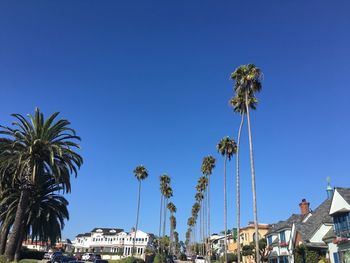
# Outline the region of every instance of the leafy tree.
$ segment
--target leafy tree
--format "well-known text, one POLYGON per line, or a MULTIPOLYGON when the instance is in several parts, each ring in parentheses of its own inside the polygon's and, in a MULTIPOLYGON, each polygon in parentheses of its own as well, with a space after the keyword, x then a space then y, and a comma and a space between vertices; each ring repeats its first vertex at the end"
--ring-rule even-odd
POLYGON ((225 237, 224 252, 225 262, 227 263, 227 203, 226 182, 226 166, 227 160, 231 160, 232 156, 236 153, 236 149, 237 150, 235 141, 231 139, 228 136, 221 139, 217 146, 217 149, 220 154, 225 157, 224 164, 224 223, 225 237))
POLYGON ((12 229, 6 248, 5 254, 9 261, 13 261, 21 236, 25 230, 25 213, 30 201, 31 192, 38 187, 42 177, 47 174, 54 179, 56 183, 62 186, 63 191, 67 192, 71 192, 70 175, 73 174, 77 175, 77 171, 83 163, 83 158, 73 150, 80 148, 76 141, 80 141, 80 137, 76 136, 75 131, 70 127, 70 121, 62 119, 57 121, 58 111, 52 115, 46 120, 40 110, 36 109, 34 116, 29 115, 27 119, 19 114, 12 114, 15 120, 12 124, 12 128, 5 126, 0 126, 0 134, 7 136, 0 139, 0 180, 6 180, 4 177, 9 177, 13 184, 19 184, 20 196, 12 229), (14 172, 8 173, 9 169, 14 169, 14 172))
MULTIPOLYGON (((260 239, 258 243, 259 245, 259 250, 258 250, 260 261, 258 262, 268 262, 268 258, 269 252, 267 245, 266 239, 262 238, 263 239, 260 239)), ((251 257, 255 260, 256 259, 255 244, 254 242, 251 242, 250 245, 244 245, 242 249, 242 256, 246 256, 251 257)))
MULTIPOLYGON (((253 205, 255 233, 258 237, 258 225, 257 208, 256 187, 255 170, 253 152, 252 134, 251 130, 250 113, 250 108, 253 104, 254 109, 257 101, 255 97, 255 93, 260 92, 262 86, 261 82, 262 76, 262 71, 257 67, 253 64, 248 64, 246 65, 242 65, 235 70, 231 75, 231 79, 235 81, 234 89, 236 93, 236 100, 237 104, 233 103, 237 108, 240 113, 246 114, 247 118, 249 141, 250 153, 251 171, 252 183, 253 205), (242 101, 244 101, 245 107, 245 112, 242 108, 242 101)), ((259 245, 258 239, 256 239, 255 243, 257 260, 259 263, 259 255, 258 251, 259 245)))
POLYGON ((138 189, 138 201, 137 212, 135 229, 134 234, 133 242, 132 255, 134 255, 136 235, 138 228, 139 214, 140 204, 141 186, 141 182, 147 178, 148 176, 148 172, 146 168, 142 165, 138 165, 133 171, 134 175, 138 181, 139 184, 138 189))

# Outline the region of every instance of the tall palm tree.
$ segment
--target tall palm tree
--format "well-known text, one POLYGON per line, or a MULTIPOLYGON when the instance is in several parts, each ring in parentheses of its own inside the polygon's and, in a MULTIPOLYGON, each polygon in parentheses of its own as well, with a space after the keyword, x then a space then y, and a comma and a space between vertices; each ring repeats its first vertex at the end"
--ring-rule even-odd
MULTIPOLYGON (((231 79, 235 81, 235 84, 234 88, 237 95, 244 98, 245 108, 247 119, 248 129, 250 152, 251 173, 252 181, 253 207, 254 218, 255 232, 255 236, 258 237, 259 236, 258 229, 257 201, 256 192, 255 166, 254 165, 253 148, 252 137, 250 117, 250 110, 252 100, 256 102, 255 93, 260 92, 262 86, 261 82, 262 76, 262 71, 257 67, 253 64, 249 64, 245 65, 242 65, 235 70, 231 75, 231 79)), ((260 262, 259 247, 259 238, 256 238, 255 243, 255 247, 256 255, 257 262, 260 262)))
POLYGON ((169 217, 170 223, 170 251, 172 251, 173 239, 173 231, 175 230, 176 226, 176 220, 174 216, 174 213, 176 213, 177 209, 175 205, 171 202, 169 202, 167 206, 168 209, 170 213, 170 219, 169 217), (175 228, 174 225, 174 219, 175 221, 175 228))
MULTIPOLYGON (((162 236, 162 221, 163 209, 165 202, 164 198, 164 194, 166 191, 166 190, 170 184, 170 177, 166 174, 162 174, 164 175, 159 176, 159 180, 160 186, 159 184, 160 196, 160 200, 159 219, 159 230, 158 234, 159 238, 163 236, 164 238, 164 231, 162 236)), ((160 241, 159 248, 159 254, 162 250, 162 244, 160 241)), ((161 240, 160 238, 159 240, 161 240)))
POLYGON ((208 222, 208 228, 207 249, 206 249, 208 253, 207 252, 208 259, 207 257, 207 262, 209 262, 211 250, 210 237, 211 234, 210 229, 210 179, 212 172, 212 171, 215 167, 215 163, 216 161, 214 157, 210 155, 205 157, 204 156, 201 168, 202 173, 207 177, 208 184, 207 189, 207 203, 208 213, 207 215, 208 219, 207 224, 208 222))
POLYGON ((0 178, 2 181, 4 176, 8 176, 6 172, 11 166, 15 166, 15 172, 10 175, 13 181, 19 182, 21 191, 18 206, 17 206, 15 219, 13 223, 12 230, 6 249, 5 254, 9 261, 13 261, 16 249, 18 245, 20 237, 24 230, 23 224, 24 224, 25 211, 28 206, 32 190, 36 188, 41 177, 45 174, 49 174, 57 183, 61 185, 66 192, 70 192, 71 188, 70 181, 70 175, 74 173, 77 177, 77 171, 83 163, 83 158, 73 150, 81 147, 75 142, 81 140, 70 126, 70 121, 62 119, 57 121, 55 120, 59 113, 57 112, 52 115, 46 120, 40 110, 36 109, 34 116, 29 115, 28 119, 19 114, 11 115, 17 120, 12 124, 12 128, 4 126, 0 126, 0 134, 7 136, 0 139, 0 178))
POLYGON ((226 166, 227 160, 231 160, 232 156, 236 153, 236 149, 237 150, 235 141, 226 136, 227 137, 222 138, 218 144, 217 149, 220 154, 225 157, 224 164, 224 226, 225 238, 224 251, 225 263, 227 263, 227 203, 226 182, 226 166))
POLYGON ((167 208, 169 197, 170 199, 173 195, 173 191, 170 185, 168 184, 164 187, 163 191, 164 199, 164 211, 163 228, 163 237, 165 236, 166 230, 166 226, 167 208))
MULTIPOLYGON (((233 108, 235 113, 239 113, 241 116, 241 121, 239 127, 237 139, 237 143, 236 164, 236 208, 237 228, 237 252, 239 263, 240 261, 241 250, 240 237, 240 161, 239 156, 241 133, 244 122, 244 118, 246 113, 246 109, 245 100, 244 96, 237 94, 235 95, 237 96, 232 97, 230 101, 230 104, 233 108)), ((249 107, 252 109, 256 109, 256 107, 257 101, 255 97, 250 97, 249 100, 249 107)))
POLYGON ((141 182, 147 178, 148 176, 148 172, 146 168, 142 165, 138 165, 133 171, 134 175, 138 181, 139 184, 138 189, 138 199, 137 212, 135 229, 133 241, 133 245, 132 254, 133 256, 135 252, 135 245, 136 235, 138 228, 139 214, 140 204, 141 186, 141 182))

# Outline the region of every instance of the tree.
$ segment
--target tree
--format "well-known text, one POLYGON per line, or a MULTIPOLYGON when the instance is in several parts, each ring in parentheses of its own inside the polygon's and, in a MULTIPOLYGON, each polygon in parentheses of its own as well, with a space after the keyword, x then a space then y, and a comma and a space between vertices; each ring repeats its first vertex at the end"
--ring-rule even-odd
MULTIPOLYGON (((164 174, 159 177, 160 181, 160 192, 161 196, 160 209, 160 213, 159 230, 159 236, 161 236, 162 216, 163 205, 164 199, 164 194, 167 187, 169 186, 170 182, 170 177, 168 175, 164 174)), ((164 236, 164 233, 163 234, 164 236)))
POLYGON ((172 214, 176 213, 177 209, 175 205, 171 202, 169 202, 167 206, 168 209, 170 213, 170 219, 169 217, 170 223, 170 251, 173 252, 173 241, 174 236, 173 235, 174 231, 176 228, 176 219, 174 215, 172 214))
MULTIPOLYGON (((231 98, 230 103, 234 110, 234 112, 239 113, 241 116, 241 121, 239 127, 237 139, 237 143, 236 164, 236 208, 237 228, 237 236, 239 241, 240 241, 240 190, 240 162, 239 157, 240 145, 241 133, 244 122, 244 118, 246 111, 245 101, 244 96, 237 94, 235 97, 231 98)), ((256 109, 257 99, 256 101, 255 97, 250 97, 249 102, 249 107, 252 109, 256 109)), ((241 242, 237 242, 237 255, 240 255, 241 251, 241 247, 240 243, 241 242)))
POLYGON ((220 154, 225 157, 224 162, 224 221, 225 239, 224 250, 225 262, 227 263, 227 203, 226 182, 226 164, 228 159, 230 161, 233 155, 234 154, 235 154, 237 149, 235 141, 226 136, 226 137, 222 138, 218 144, 217 149, 220 154))
MULTIPOLYGON (((250 152, 251 173, 252 181, 253 207, 254 217, 255 233, 258 237, 258 225, 257 206, 256 187, 255 170, 253 152, 252 134, 251 130, 250 113, 249 109, 252 101, 256 102, 255 93, 260 92, 262 86, 261 81, 262 77, 262 73, 260 69, 253 64, 249 64, 238 67, 231 75, 231 79, 235 81, 234 89, 239 99, 244 98, 245 108, 246 113, 247 117, 248 129, 250 152)), ((259 256, 258 249, 259 245, 258 239, 256 239, 255 244, 256 250, 256 254, 257 262, 259 262, 259 256)))
POLYGON ((19 114, 12 114, 15 120, 12 124, 13 128, 4 126, 0 126, 0 134, 7 136, 0 139, 0 179, 4 181, 4 177, 10 176, 13 183, 17 182, 20 186, 20 196, 12 229, 6 249, 5 254, 9 261, 13 261, 16 249, 20 240, 20 236, 23 235, 25 211, 29 204, 31 194, 38 185, 41 177, 47 174, 53 178, 57 184, 60 184, 65 192, 71 192, 70 177, 71 173, 77 176, 77 171, 83 163, 83 158, 73 150, 80 148, 76 141, 80 141, 80 137, 76 136, 75 131, 70 127, 70 121, 62 119, 54 122, 59 113, 57 112, 52 115, 46 120, 40 110, 36 109, 34 116, 29 115, 28 119, 19 114), (8 169, 14 168, 14 173, 7 173, 8 169))
MULTIPOLYGON (((261 262, 268 262, 268 259, 269 251, 267 246, 267 242, 265 238, 263 238, 258 241, 259 247, 258 253, 260 258, 261 262)), ((255 242, 252 242, 248 245, 244 245, 242 249, 242 255, 248 257, 253 257, 254 261, 256 258, 256 253, 255 246, 255 242)))
POLYGON ((138 189, 138 199, 137 212, 135 229, 133 241, 133 244, 132 255, 134 255, 135 249, 135 245, 136 235, 138 228, 139 214, 140 204, 141 186, 141 182, 148 177, 148 172, 146 168, 142 165, 138 165, 133 171, 134 175, 138 181, 139 184, 138 189))
POLYGON ((209 252, 207 260, 207 262, 209 262, 211 249, 210 238, 211 234, 210 227, 210 178, 212 174, 212 171, 215 167, 215 163, 216 161, 214 157, 210 155, 203 158, 201 169, 202 173, 207 177, 208 186, 207 187, 207 201, 208 215, 207 213, 208 221, 208 231, 207 246, 206 250, 209 252))

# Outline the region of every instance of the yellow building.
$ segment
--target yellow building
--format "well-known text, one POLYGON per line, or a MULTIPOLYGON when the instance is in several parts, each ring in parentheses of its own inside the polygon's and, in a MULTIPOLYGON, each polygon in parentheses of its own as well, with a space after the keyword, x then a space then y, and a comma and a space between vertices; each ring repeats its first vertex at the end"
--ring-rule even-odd
MULTIPOLYGON (((244 245, 250 245, 255 239, 255 230, 254 223, 250 222, 247 227, 242 227, 240 230, 240 236, 241 250, 244 245)), ((269 229, 269 225, 267 224, 260 224, 258 225, 259 239, 264 238, 269 229)), ((237 242, 228 242, 228 251, 231 253, 237 253, 237 242)), ((254 263, 254 259, 251 257, 247 256, 242 259, 243 263, 254 263)))

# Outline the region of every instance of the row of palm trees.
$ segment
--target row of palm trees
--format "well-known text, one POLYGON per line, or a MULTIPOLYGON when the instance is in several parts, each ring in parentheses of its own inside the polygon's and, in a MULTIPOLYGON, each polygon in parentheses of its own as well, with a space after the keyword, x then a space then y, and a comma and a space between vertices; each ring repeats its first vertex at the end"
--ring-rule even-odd
POLYGON ((188 228, 186 235, 186 239, 185 243, 191 250, 197 249, 197 246, 195 242, 196 238, 197 226, 199 229, 199 236, 200 244, 198 248, 200 254, 206 256, 208 261, 210 256, 210 242, 209 238, 210 234, 210 177, 215 166, 216 159, 210 155, 203 158, 203 161, 201 166, 202 176, 199 177, 196 188, 195 201, 192 207, 191 213, 191 217, 187 220, 188 228), (196 223, 199 215, 199 225, 196 223))
POLYGON ((61 236, 61 231, 64 226, 64 220, 69 219, 68 202, 61 194, 71 192, 70 178, 72 174, 76 175, 83 162, 82 157, 74 151, 80 147, 77 142, 81 140, 70 126, 70 121, 63 119, 57 120, 58 111, 45 120, 43 113, 36 109, 34 116, 30 115, 26 118, 19 114, 13 114, 14 120, 11 127, 5 126, 0 126, 0 171, 0 231, 1 236, 0 245, 0 254, 4 254, 9 261, 18 260, 23 240, 29 237, 35 240, 48 241, 54 244, 61 236))
MULTIPOLYGON (((170 213, 169 220, 170 225, 169 242, 169 253, 174 254, 178 248, 179 240, 179 236, 176 231, 176 227, 177 223, 175 215, 177 209, 173 202, 168 200, 173 196, 173 191, 170 184, 171 178, 166 174, 160 175, 160 195, 161 193, 160 203, 159 231, 158 235, 159 239, 159 253, 165 252, 166 248, 166 231, 167 213, 168 209, 170 213)), ((134 232, 132 255, 134 255, 135 250, 135 246, 136 234, 138 229, 139 217, 140 206, 141 192, 141 182, 148 177, 148 171, 143 165, 139 165, 133 170, 134 175, 138 181, 138 198, 137 209, 136 222, 134 232)))
MULTIPOLYGON (((231 79, 235 81, 234 88, 234 96, 230 99, 230 103, 236 113, 241 114, 241 119, 237 136, 237 144, 234 140, 227 136, 221 139, 217 145, 217 150, 224 158, 224 187, 223 191, 224 207, 224 231, 225 235, 224 256, 225 262, 227 262, 227 202, 226 179, 227 161, 230 161, 233 155, 236 155, 236 205, 237 227, 237 235, 238 239, 237 246, 237 254, 241 256, 240 233, 240 174, 240 162, 239 155, 240 151, 241 135, 244 124, 245 118, 247 119, 248 129, 250 160, 252 187, 255 236, 259 237, 258 230, 257 201, 256 192, 256 184, 252 137, 250 114, 250 109, 255 110, 258 102, 255 94, 261 90, 262 86, 261 84, 262 74, 261 70, 253 64, 239 66, 231 75, 231 79)), ((209 230, 206 234, 205 238, 200 240, 206 240, 207 251, 209 251, 210 243, 209 239, 210 235, 210 203, 209 195, 202 196, 203 190, 207 190, 206 185, 203 189, 203 183, 197 184, 196 202, 192 207, 191 216, 188 220, 188 229, 186 233, 186 245, 193 245, 196 241, 196 230, 198 211, 206 209, 202 201, 206 197, 208 210, 207 219, 209 230)), ((259 253, 259 239, 255 237, 255 249, 257 262, 260 262, 259 253)), ((213 161, 210 171, 210 175, 215 165, 215 159, 211 157, 213 161)), ((208 187, 210 184, 210 176, 206 177, 208 187)), ((202 165, 202 172, 207 175, 203 170, 205 158, 202 165)))

